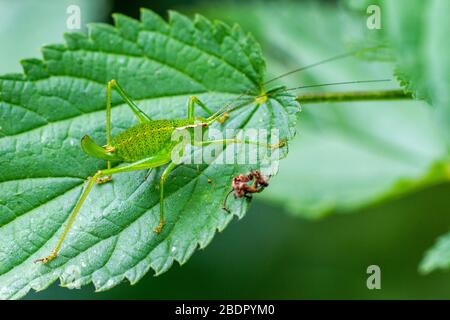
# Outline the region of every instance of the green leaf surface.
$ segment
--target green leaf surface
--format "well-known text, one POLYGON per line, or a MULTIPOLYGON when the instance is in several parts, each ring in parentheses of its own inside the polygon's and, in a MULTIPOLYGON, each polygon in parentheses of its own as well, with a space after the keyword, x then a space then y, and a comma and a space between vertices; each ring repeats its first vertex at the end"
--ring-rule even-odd
MULTIPOLYGON (((360 102, 317 104, 304 104, 301 118, 298 124, 298 136, 290 146, 290 156, 283 164, 278 175, 273 180, 263 200, 270 200, 298 216, 316 218, 336 211, 347 212, 422 188, 449 180, 450 174, 445 139, 442 135, 433 109, 422 101, 377 101, 373 102, 360 102)), ((242 24, 255 35, 261 44, 267 60, 270 74, 275 75, 346 52, 354 48, 367 46, 366 39, 376 38, 375 31, 366 29, 366 16, 361 16, 333 6, 291 3, 281 6, 266 4, 247 10, 224 9, 216 11, 242 24)), ((392 72, 393 67, 390 63, 370 62, 353 58, 347 58, 307 70, 302 73, 283 80, 287 85, 292 86, 359 80, 395 78, 392 72)), ((344 91, 398 89, 398 84, 393 80, 391 83, 365 84, 319 88, 323 91, 344 91)))
POLYGON ((450 233, 447 233, 439 238, 434 246, 430 249, 428 251, 421 262, 419 268, 421 272, 426 274, 436 270, 441 269, 445 270, 450 268, 450 233))
MULTIPOLYGON (((21 298, 31 289, 42 290, 60 277, 63 286, 74 287, 92 282, 98 290, 107 290, 125 279, 135 284, 152 268, 158 275, 170 268, 174 261, 184 264, 198 247, 203 248, 211 241, 217 230, 223 230, 235 215, 241 218, 245 214, 248 202, 236 200, 230 204, 233 214, 227 214, 221 208, 224 197, 229 190, 232 177, 249 169, 249 165, 183 165, 176 168, 166 181, 166 226, 159 236, 152 231, 159 221, 159 195, 158 184, 161 168, 152 172, 148 179, 144 179, 146 172, 132 172, 114 176, 113 182, 95 187, 85 203, 58 257, 47 265, 33 263, 34 259, 45 257, 54 248, 69 215, 80 195, 86 178, 105 166, 104 161, 97 161, 82 153, 78 141, 87 133, 100 143, 105 142, 105 93, 107 80, 117 79, 147 114, 154 119, 185 117, 188 97, 195 94, 214 111, 245 90, 258 95, 264 74, 264 61, 258 44, 238 27, 231 28, 221 22, 213 23, 198 15, 193 21, 172 11, 168 23, 152 12, 143 10, 140 22, 121 15, 114 15, 115 26, 100 24, 90 25, 89 36, 76 33, 65 34, 66 44, 43 47, 43 60, 31 59, 23 61, 24 74, 0 76, 0 298, 21 298)), ((296 113, 300 108, 291 95, 275 96, 259 106, 250 98, 247 105, 227 121, 226 128, 279 128, 281 139, 291 139, 295 132, 296 113)), ((114 93, 112 116, 113 136, 137 122, 118 96, 114 93)))
POLYGON ((430 102, 437 110, 447 141, 447 145, 450 151, 450 45, 448 40, 450 32, 450 24, 448 20, 448 12, 450 12, 450 2, 446 0, 432 0, 428 1, 412 0, 402 0, 398 1, 383 1, 381 7, 385 21, 384 31, 394 50, 396 58, 397 74, 407 89, 419 98, 423 98, 430 102))
MULTIPOLYGON (((426 99, 433 106, 438 117, 442 128, 441 135, 445 139, 447 146, 447 159, 449 158, 450 148, 450 48, 449 40, 450 26, 448 19, 448 12, 450 12, 450 2, 445 0, 417 1, 384 1, 382 5, 386 13, 386 25, 385 32, 396 53, 398 74, 408 89, 418 97, 426 99)), ((420 270, 425 273, 438 269, 448 269, 450 265, 449 234, 441 237, 425 256, 420 266, 420 270)), ((450 171, 447 167, 447 175, 450 176, 450 171)))

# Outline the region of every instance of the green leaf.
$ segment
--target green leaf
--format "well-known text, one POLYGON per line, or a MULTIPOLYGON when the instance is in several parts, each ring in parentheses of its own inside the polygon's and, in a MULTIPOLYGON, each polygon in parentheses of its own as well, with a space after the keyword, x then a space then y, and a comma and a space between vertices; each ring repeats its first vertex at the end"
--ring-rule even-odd
POLYGON ((439 269, 450 269, 450 233, 447 233, 439 238, 435 245, 430 249, 428 251, 423 259, 420 264, 419 269, 422 273, 426 274, 439 269))
MULTIPOLYGON (((377 1, 381 8, 383 23, 383 29, 378 36, 387 40, 390 44, 395 57, 395 74, 403 87, 417 98, 427 100, 434 108, 434 117, 438 119, 434 127, 441 127, 439 134, 441 140, 447 145, 447 155, 443 154, 443 162, 432 167, 428 175, 421 179, 409 181, 403 188, 408 190, 408 187, 422 187, 434 182, 448 181, 450 176, 449 154, 450 150, 450 93, 448 89, 450 85, 450 47, 448 43, 448 36, 450 32, 450 26, 447 15, 450 10, 450 2, 445 0, 415 1, 388 1, 377 1)), ((427 273, 437 269, 446 269, 450 268, 449 241, 449 235, 444 235, 439 240, 428 252, 419 266, 420 272, 427 273)), ((367 7, 367 1, 347 1, 360 10, 367 7)), ((399 187, 393 190, 401 190, 399 187)))
POLYGON ((448 21, 448 12, 450 12, 450 2, 446 0, 434 0, 428 1, 412 0, 402 0, 398 1, 383 1, 381 8, 385 18, 385 24, 384 31, 395 52, 397 69, 397 74, 407 89, 419 98, 425 99, 435 106, 446 136, 448 149, 450 153, 450 93, 448 89, 450 85, 450 47, 448 43, 448 39, 450 32, 450 25, 448 21))
MULTIPOLYGON (((298 125, 298 136, 290 146, 290 156, 286 159, 263 200, 269 200, 285 208, 294 215, 311 218, 316 218, 332 212, 347 212, 445 181, 449 181, 450 177, 446 146, 446 141, 442 136, 433 111, 426 103, 417 101, 327 103, 326 104, 304 104, 301 119, 298 125)), ((241 23, 254 34, 261 44, 268 62, 270 75, 275 75, 349 51, 358 43, 360 48, 368 45, 366 39, 376 37, 366 27, 366 18, 330 5, 300 4, 265 4, 256 8, 234 10, 230 7, 215 11, 241 23)), ((343 81, 393 78, 392 64, 362 61, 354 58, 347 58, 304 71, 283 81, 290 86, 327 83, 343 81)), ((365 84, 319 88, 325 91, 340 91, 397 89, 399 84, 393 83, 365 84)))
MULTIPOLYGON (((395 49, 397 58, 398 74, 405 84, 407 89, 414 93, 417 97, 426 99, 433 106, 443 128, 442 135, 445 139, 448 150, 447 158, 450 158, 450 47, 448 41, 450 26, 448 22, 448 12, 450 12, 450 2, 445 0, 417 1, 383 1, 384 9, 387 13, 386 34, 395 49)), ((437 269, 449 269, 450 263, 449 234, 441 237, 437 243, 428 251, 420 265, 420 270, 425 274, 437 269)), ((447 166, 447 175, 450 176, 450 171, 447 166)))
MULTIPOLYGON (((146 181, 144 171, 115 175, 113 182, 95 187, 85 203, 57 258, 47 265, 34 264, 33 259, 45 257, 54 248, 67 219, 79 197, 86 178, 105 166, 104 161, 94 160, 81 152, 79 141, 83 135, 89 134, 98 142, 105 142, 105 93, 107 80, 117 79, 150 117, 157 119, 185 117, 188 97, 194 94, 214 110, 244 91, 259 94, 265 67, 259 46, 253 38, 236 26, 232 28, 220 22, 214 23, 198 15, 193 21, 172 11, 168 23, 150 11, 142 10, 141 22, 121 15, 114 15, 115 27, 102 24, 90 25, 89 36, 76 33, 65 34, 66 44, 43 47, 44 60, 31 59, 23 61, 24 74, 0 76, 0 169, 0 298, 21 298, 31 289, 42 290, 60 277, 63 286, 74 287, 92 282, 98 290, 107 290, 126 278, 134 284, 152 268, 158 274, 168 270, 174 261, 184 264, 198 247, 203 248, 212 240, 216 230, 223 230, 235 214, 240 218, 246 213, 247 202, 240 199, 230 203, 233 215, 226 214, 221 208, 224 197, 229 190, 232 177, 249 169, 249 165, 183 165, 176 168, 166 182, 166 227, 159 236, 152 231, 157 224, 159 213, 159 196, 158 183, 161 169, 154 170, 146 181)), ((257 105, 251 96, 246 106, 228 120, 224 128, 279 128, 281 139, 291 139, 295 132, 295 114, 300 108, 291 95, 274 96, 264 104, 257 105)), ((113 135, 134 124, 133 114, 114 93, 112 117, 113 135)))

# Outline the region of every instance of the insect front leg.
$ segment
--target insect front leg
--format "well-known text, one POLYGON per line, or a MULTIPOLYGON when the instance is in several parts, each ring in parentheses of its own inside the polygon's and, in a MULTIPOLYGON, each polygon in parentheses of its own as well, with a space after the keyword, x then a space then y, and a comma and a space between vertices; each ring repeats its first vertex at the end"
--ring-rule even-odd
MULTIPOLYGON (((114 80, 108 82, 107 86, 106 97, 106 144, 105 149, 109 149, 109 151, 114 151, 111 145, 111 95, 112 87, 115 82, 114 83, 114 80)), ((97 178, 99 184, 100 183, 105 183, 112 180, 112 176, 111 175, 103 178, 97 178)), ((107 160, 107 169, 111 169, 111 161, 107 160)))
MULTIPOLYGON (((114 152, 115 150, 111 145, 111 100, 112 90, 115 89, 130 108, 140 123, 152 120, 135 104, 131 98, 124 90, 115 79, 109 81, 107 85, 106 98, 106 138, 107 142, 105 148, 107 152, 114 152)), ((96 179, 99 184, 108 182, 112 180, 112 176, 111 175, 103 177, 96 179)), ((107 169, 111 169, 111 163, 108 159, 107 164, 107 169)))

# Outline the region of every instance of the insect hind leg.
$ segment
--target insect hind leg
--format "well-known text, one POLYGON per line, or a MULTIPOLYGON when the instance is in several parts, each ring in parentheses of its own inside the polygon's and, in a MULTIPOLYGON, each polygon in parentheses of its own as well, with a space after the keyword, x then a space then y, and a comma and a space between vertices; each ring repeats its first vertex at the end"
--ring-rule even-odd
POLYGON ((189 98, 187 111, 189 120, 194 120, 195 116, 195 105, 201 106, 199 107, 206 112, 208 116, 214 115, 213 114, 213 112, 208 108, 207 108, 205 104, 196 97, 194 96, 192 96, 189 98))
POLYGON ((88 184, 82 195, 78 201, 73 211, 70 216, 67 224, 64 229, 63 233, 54 249, 50 255, 44 258, 38 259, 33 262, 41 262, 45 264, 51 261, 56 258, 63 242, 72 226, 73 223, 80 210, 82 205, 89 194, 97 179, 101 176, 101 172, 99 170, 94 176, 89 178, 88 184))
MULTIPOLYGON (((107 86, 106 95, 106 138, 107 142, 105 147, 110 153, 115 151, 111 145, 111 102, 112 90, 115 89, 130 108, 140 123, 152 120, 151 118, 144 113, 136 104, 115 79, 113 79, 108 82, 107 86)), ((97 179, 97 184, 102 184, 108 182, 112 180, 112 176, 108 175, 97 179)), ((111 169, 111 163, 108 159, 107 164, 107 170, 111 169)))
MULTIPOLYGON (((118 173, 129 172, 153 168, 161 166, 169 162, 171 158, 164 155, 160 155, 158 156, 153 156, 127 165, 110 169, 100 170, 94 176, 89 178, 87 187, 82 194, 70 216, 62 235, 58 241, 54 249, 50 255, 44 258, 35 260, 35 262, 41 262, 45 264, 56 258, 64 240, 69 232, 83 204, 96 182, 99 183, 99 179, 105 176, 110 176, 118 173)), ((171 172, 169 170, 166 175, 171 172)))

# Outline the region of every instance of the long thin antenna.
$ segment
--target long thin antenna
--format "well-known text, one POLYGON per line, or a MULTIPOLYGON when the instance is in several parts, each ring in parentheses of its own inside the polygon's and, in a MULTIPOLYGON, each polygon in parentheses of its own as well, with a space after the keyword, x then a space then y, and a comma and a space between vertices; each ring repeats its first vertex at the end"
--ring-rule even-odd
MULTIPOLYGON (((392 81, 392 79, 391 79, 377 79, 373 80, 364 80, 348 81, 329 83, 319 84, 305 85, 292 88, 283 89, 285 88, 280 89, 281 92, 291 91, 296 90, 308 88, 319 87, 338 85, 358 84, 363 83, 387 82, 392 81)), ((227 112, 231 112, 243 106, 241 105, 237 105, 232 108, 228 109, 227 112)), ((262 98, 269 95, 271 93, 269 92, 270 93, 265 93, 256 97, 255 98, 255 99, 260 98, 262 98)))
MULTIPOLYGON (((331 62, 343 58, 351 56, 359 52, 374 49, 372 48, 365 48, 363 49, 355 50, 353 51, 337 55, 320 61, 307 65, 301 67, 280 75, 265 82, 262 84, 264 85, 295 73, 309 69, 320 65, 326 63, 331 62)), ((245 91, 235 98, 229 101, 225 106, 221 108, 212 115, 209 119, 215 119, 226 112, 231 111, 226 108, 231 106, 234 102, 249 94, 253 89, 248 89, 250 90, 245 91)))
POLYGON ((279 79, 298 72, 303 71, 310 68, 326 63, 334 61, 343 58, 349 57, 365 51, 375 50, 378 48, 376 47, 369 47, 367 48, 363 48, 355 50, 328 58, 318 62, 295 69, 288 72, 280 75, 263 83, 263 84, 267 84, 279 79))
POLYGON ((280 75, 265 82, 263 83, 267 84, 282 78, 298 72, 303 71, 322 64, 330 62, 347 57, 351 56, 360 51, 362 50, 358 50, 356 51, 348 52, 346 53, 337 55, 318 62, 313 63, 290 71, 286 73, 280 75))
POLYGON ((316 84, 310 85, 306 85, 290 88, 285 89, 282 91, 290 91, 308 88, 320 87, 336 85, 340 85, 357 84, 365 83, 384 82, 388 82, 393 80, 391 79, 376 79, 374 80, 365 80, 347 81, 330 83, 316 84))
MULTIPOLYGON (((370 47, 368 48, 364 48, 337 55, 314 63, 292 70, 286 73, 282 74, 267 81, 262 84, 265 85, 272 82, 282 78, 293 74, 299 72, 330 62, 340 59, 348 57, 364 51, 367 51, 377 49, 374 47, 370 47)), ((232 104, 240 99, 244 96, 248 95, 254 89, 250 89, 245 91, 235 98, 230 100, 230 101, 208 118, 209 122, 213 122, 222 115, 235 109, 240 107, 238 106, 232 106, 232 104)))

